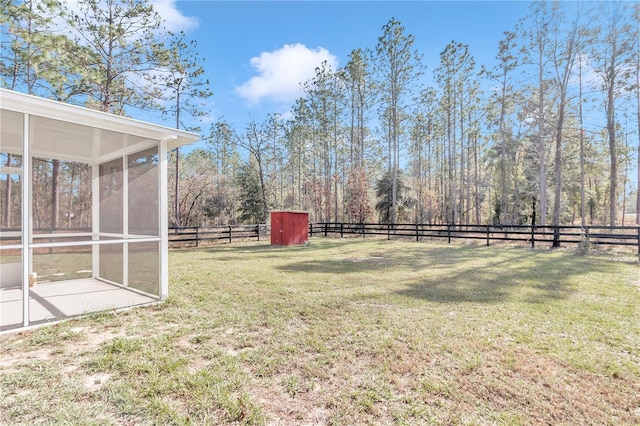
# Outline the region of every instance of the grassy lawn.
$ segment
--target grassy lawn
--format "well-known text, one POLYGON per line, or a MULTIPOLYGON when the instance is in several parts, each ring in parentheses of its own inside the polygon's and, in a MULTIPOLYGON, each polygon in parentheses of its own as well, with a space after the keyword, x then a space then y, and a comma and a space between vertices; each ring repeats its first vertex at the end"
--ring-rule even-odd
POLYGON ((124 312, 100 314, 26 332, 0 335, 0 424, 378 424, 603 424, 640 425, 640 268, 637 260, 600 253, 582 256, 568 250, 537 250, 400 241, 313 239, 309 247, 272 247, 262 243, 170 252, 170 299, 165 303, 124 312))

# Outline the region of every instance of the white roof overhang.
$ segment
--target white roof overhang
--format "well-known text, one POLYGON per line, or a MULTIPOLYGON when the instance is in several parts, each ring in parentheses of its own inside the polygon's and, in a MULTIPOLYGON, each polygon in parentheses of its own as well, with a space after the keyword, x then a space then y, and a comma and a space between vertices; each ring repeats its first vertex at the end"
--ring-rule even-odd
POLYGON ((196 134, 119 116, 0 88, 0 152, 22 153, 23 114, 30 114, 29 132, 32 156, 90 163, 102 162, 132 152, 140 151, 157 145, 158 141, 166 140, 168 150, 196 142, 200 137, 196 134))

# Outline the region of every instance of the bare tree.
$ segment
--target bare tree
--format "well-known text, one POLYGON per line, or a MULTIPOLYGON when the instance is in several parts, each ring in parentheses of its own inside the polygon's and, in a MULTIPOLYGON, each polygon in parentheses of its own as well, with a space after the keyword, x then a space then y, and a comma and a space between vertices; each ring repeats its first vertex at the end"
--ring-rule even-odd
POLYGON ((554 248, 559 246, 559 226, 561 222, 562 167, 563 163, 562 149, 564 132, 565 117, 568 101, 568 88, 577 56, 582 46, 584 35, 581 27, 580 19, 582 15, 582 6, 578 4, 575 16, 567 27, 566 18, 558 3, 554 3, 552 11, 552 16, 550 28, 551 35, 550 46, 550 51, 557 90, 557 115, 555 135, 554 172, 554 204, 552 222, 554 229, 554 248))
POLYGON ((618 166, 620 150, 617 138, 617 129, 616 112, 619 101, 621 88, 623 81, 624 70, 629 64, 633 29, 628 20, 628 16, 625 12, 629 6, 620 2, 600 2, 596 13, 600 20, 599 32, 593 46, 593 56, 596 62, 596 71, 601 79, 601 88, 604 93, 604 103, 610 162, 609 187, 609 226, 615 226, 617 213, 618 181, 618 166))

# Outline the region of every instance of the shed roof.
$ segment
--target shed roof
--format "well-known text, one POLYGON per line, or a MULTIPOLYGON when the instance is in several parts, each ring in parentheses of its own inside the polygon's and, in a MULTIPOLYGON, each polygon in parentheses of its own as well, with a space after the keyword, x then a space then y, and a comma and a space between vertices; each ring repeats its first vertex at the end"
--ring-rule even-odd
POLYGON ((199 139, 199 135, 184 131, 85 108, 0 88, 0 143, 2 152, 17 153, 22 152, 22 113, 30 114, 30 136, 32 143, 32 154, 36 156, 92 163, 108 160, 109 158, 144 149, 155 145, 160 140, 167 140, 167 148, 171 149, 195 142, 199 139))

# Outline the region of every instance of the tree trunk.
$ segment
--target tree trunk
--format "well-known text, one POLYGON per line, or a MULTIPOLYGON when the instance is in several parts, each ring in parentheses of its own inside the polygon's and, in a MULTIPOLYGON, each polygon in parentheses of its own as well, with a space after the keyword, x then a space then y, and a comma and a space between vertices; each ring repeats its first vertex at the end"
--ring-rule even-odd
MULTIPOLYGON (((12 181, 11 174, 8 173, 6 176, 6 187, 4 203, 4 221, 3 226, 10 229, 12 222, 11 218, 12 212, 11 206, 12 204, 12 181)), ((7 167, 11 167, 12 158, 12 154, 7 154, 7 167)))
POLYGON ((256 158, 258 165, 260 181, 261 189, 261 193, 264 211, 263 214, 262 221, 266 221, 269 210, 268 205, 266 193, 266 187, 264 179, 264 174, 262 160, 260 155, 258 154, 256 158))
POLYGON ((391 128, 392 150, 393 150, 392 157, 392 196, 391 219, 392 224, 397 224, 397 181, 398 165, 397 150, 398 146, 397 135, 396 107, 393 104, 391 128))
POLYGON ((52 175, 51 198, 51 228, 56 229, 59 225, 59 204, 60 200, 59 193, 59 184, 60 164, 60 160, 52 160, 52 175))
POLYGON ((561 173, 562 167, 562 136, 564 116, 564 98, 561 98, 558 114, 558 122, 555 147, 554 182, 555 186, 554 197, 554 206, 552 223, 554 227, 554 236, 553 247, 560 247, 558 227, 560 224, 560 215, 562 183, 562 177, 561 173))
MULTIPOLYGON (((626 197, 626 187, 628 180, 629 166, 630 162, 630 158, 627 159, 629 160, 624 162, 625 166, 623 177, 623 183, 622 187, 623 189, 622 193, 621 220, 621 226, 625 226, 625 215, 627 198, 626 197)), ((625 152, 630 152, 628 148, 629 148, 628 143, 628 135, 625 138, 625 152)))
POLYGON ((613 81, 611 80, 608 88, 607 107, 607 128, 609 145, 610 163, 610 183, 609 204, 610 210, 609 214, 610 226, 615 226, 616 222, 617 188, 617 178, 618 168, 617 147, 615 123, 614 96, 614 88, 613 81))
MULTIPOLYGON (((636 191, 636 219, 635 223, 640 226, 640 51, 636 52, 636 89, 637 123, 638 146, 637 149, 637 163, 636 168, 637 173, 636 184, 637 184, 636 191)), ((640 43, 636 46, 638 46, 640 50, 640 43)))
MULTIPOLYGON (((181 221, 179 205, 179 199, 180 167, 179 168, 180 157, 179 146, 175 150, 176 157, 175 170, 174 205, 174 219, 176 228, 181 226, 181 221)), ((175 128, 179 130, 180 124, 180 119, 181 101, 180 97, 181 91, 180 85, 179 83, 176 92, 176 117, 175 128)))
POLYGON ((580 135, 580 208, 581 226, 584 227, 586 222, 585 213, 585 158, 584 139, 583 116, 583 112, 582 101, 583 97, 582 92, 582 60, 580 60, 579 65, 579 113, 580 135))
POLYGON ((507 161, 510 159, 508 155, 510 142, 505 126, 506 111, 507 93, 507 77, 506 70, 504 70, 502 76, 501 99, 501 109, 499 123, 499 130, 501 137, 500 164, 500 200, 499 209, 501 216, 501 223, 511 224, 507 214, 507 161))
POLYGON ((179 162, 180 156, 179 147, 175 149, 175 175, 174 198, 174 226, 179 227, 181 226, 180 210, 179 205, 179 175, 180 171, 179 162))
POLYGON ((69 181, 69 192, 67 200, 67 213, 66 211, 67 219, 67 228, 71 228, 73 201, 74 186, 76 177, 76 165, 71 165, 71 173, 69 181))
POLYGON ((473 151, 474 155, 474 182, 475 194, 474 192, 475 200, 475 209, 476 223, 477 225, 481 224, 480 211, 479 188, 479 182, 478 159, 478 146, 477 135, 474 135, 474 147, 473 151))
POLYGON ((547 187, 547 174, 545 144, 544 115, 544 68, 543 57, 544 45, 541 44, 539 50, 538 75, 538 83, 539 87, 538 100, 538 128, 539 172, 539 189, 540 211, 540 223, 542 227, 546 226, 547 202, 547 195, 546 191, 547 187))

